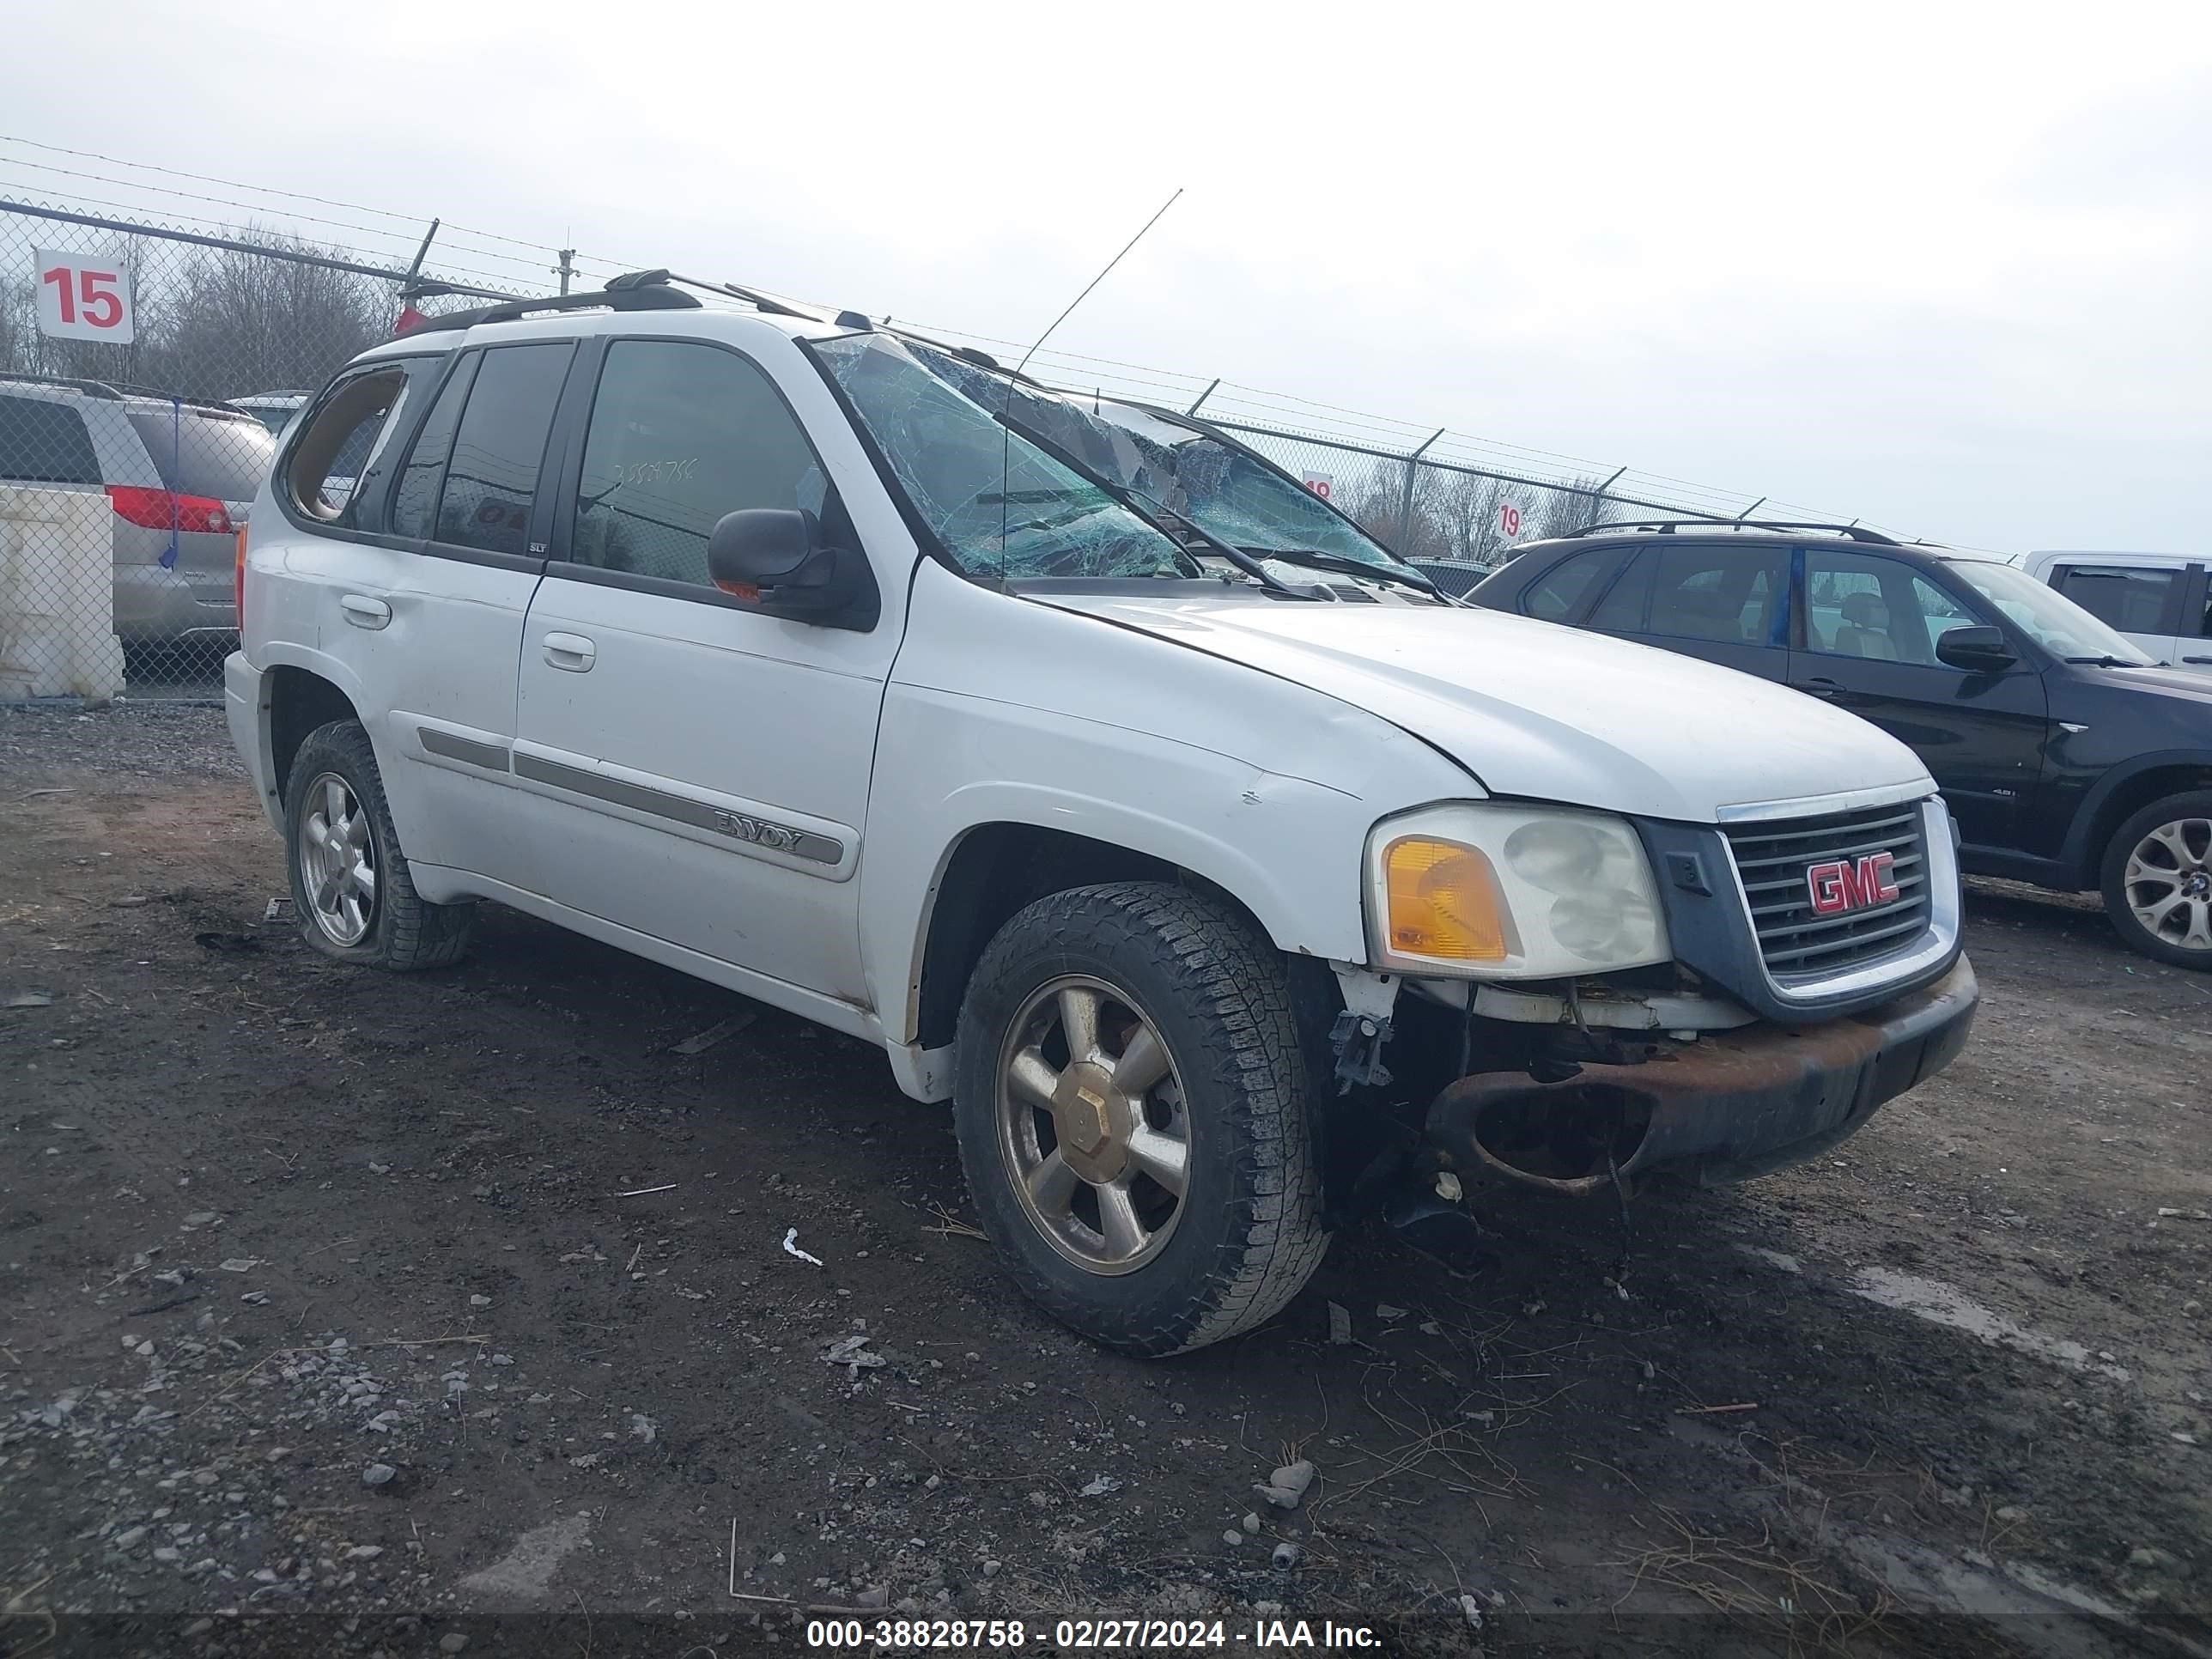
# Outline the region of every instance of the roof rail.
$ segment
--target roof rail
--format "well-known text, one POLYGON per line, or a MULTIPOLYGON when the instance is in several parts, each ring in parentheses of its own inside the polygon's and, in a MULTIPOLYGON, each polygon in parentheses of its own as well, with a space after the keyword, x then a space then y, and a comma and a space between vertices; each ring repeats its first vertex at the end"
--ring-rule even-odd
POLYGON ((1894 538, 1867 526, 1805 521, 1753 520, 1689 518, 1604 521, 1589 525, 1568 533, 1573 538, 1618 529, 1649 530, 1662 534, 1677 533, 1683 527, 1700 532, 1718 529, 1741 529, 1774 531, 1824 531, 1861 543, 1889 546, 1899 545, 1894 538))
POLYGON ((0 382, 46 386, 72 389, 102 400, 122 401, 129 397, 217 410, 247 420, 256 419, 250 412, 224 399, 185 395, 166 389, 137 383, 105 381, 82 377, 50 375, 24 372, 0 371, 0 382))
POLYGON ((527 297, 428 318, 409 331, 404 337, 431 332, 465 329, 481 324, 516 320, 533 313, 597 308, 626 311, 698 309, 698 300, 670 286, 672 278, 665 270, 628 273, 608 280, 604 289, 543 297, 527 297))
POLYGON ((89 396, 110 399, 120 399, 124 395, 123 390, 109 383, 82 377, 60 376, 27 372, 8 371, 0 373, 0 381, 66 387, 82 392, 89 396))

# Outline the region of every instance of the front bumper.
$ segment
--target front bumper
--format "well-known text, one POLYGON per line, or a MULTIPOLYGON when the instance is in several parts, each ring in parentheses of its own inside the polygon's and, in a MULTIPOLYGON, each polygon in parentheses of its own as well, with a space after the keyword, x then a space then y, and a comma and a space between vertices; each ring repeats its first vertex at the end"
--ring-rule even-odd
POLYGON ((1666 1175, 1703 1184, 1746 1179, 1814 1157, 1856 1131, 1881 1105, 1933 1075, 1960 1053, 1979 999, 1970 963, 1961 957, 1942 979, 1850 1018, 1798 1025, 1763 1024, 1707 1036, 1639 1065, 1585 1065, 1568 1079, 1541 1082, 1522 1073, 1473 1074, 1444 1088, 1429 1109, 1426 1131, 1434 1162, 1462 1173, 1578 1196, 1609 1190, 1617 1177, 1666 1175))

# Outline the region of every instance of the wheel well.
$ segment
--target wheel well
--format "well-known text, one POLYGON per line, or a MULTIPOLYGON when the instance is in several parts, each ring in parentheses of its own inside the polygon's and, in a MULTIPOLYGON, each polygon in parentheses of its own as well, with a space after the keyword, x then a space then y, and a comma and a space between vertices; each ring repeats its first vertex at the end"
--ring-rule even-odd
POLYGON ((295 757, 307 736, 320 726, 337 720, 358 719, 357 712, 344 694, 336 685, 307 671, 281 665, 271 670, 270 726, 272 783, 280 802, 295 757))
POLYGON ((1014 822, 976 826, 962 839, 938 884, 921 965, 918 1036, 923 1048, 941 1048, 952 1043, 967 982, 988 942, 1017 911, 1048 894, 1099 883, 1149 879, 1207 888, 1236 904, 1240 902, 1194 873, 1158 858, 1072 833, 1014 822))
POLYGON ((2086 889, 2100 885, 2107 844, 2122 823, 2142 807, 2166 796, 2212 788, 2212 766, 2183 764, 2151 769, 2123 782, 2100 805, 2081 852, 2081 867, 2076 877, 2086 889))

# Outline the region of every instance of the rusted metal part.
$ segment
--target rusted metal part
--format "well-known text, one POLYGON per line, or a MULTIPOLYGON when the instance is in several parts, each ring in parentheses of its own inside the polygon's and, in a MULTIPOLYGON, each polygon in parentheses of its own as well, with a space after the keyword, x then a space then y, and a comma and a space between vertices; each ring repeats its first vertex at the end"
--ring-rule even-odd
POLYGON ((1589 1064, 1563 1080, 1540 1081, 1523 1073, 1479 1073, 1444 1088, 1430 1108, 1426 1127, 1431 1148, 1444 1165, 1568 1196, 1588 1197, 1611 1190, 1613 1180, 1665 1170, 1701 1182, 1745 1179, 1816 1155, 1855 1132, 1877 1108, 1947 1065, 1964 1046, 1979 995, 1972 968, 1962 957, 1943 981, 1856 1018, 1789 1027, 1766 1025, 1712 1036, 1639 1065, 1589 1064), (1583 1174, 1551 1173, 1516 1164, 1485 1141, 1483 1129, 1510 1120, 1525 1129, 1536 1125, 1591 1148, 1591 1166, 1583 1174))

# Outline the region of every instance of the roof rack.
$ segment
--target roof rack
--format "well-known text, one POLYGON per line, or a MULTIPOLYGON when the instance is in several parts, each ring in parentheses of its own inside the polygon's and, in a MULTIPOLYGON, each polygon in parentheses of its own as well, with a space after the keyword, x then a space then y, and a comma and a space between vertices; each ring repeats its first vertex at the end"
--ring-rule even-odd
POLYGON ((482 324, 515 320, 538 313, 604 308, 622 311, 700 309, 699 300, 669 285, 675 280, 665 269, 624 274, 608 280, 604 289, 553 296, 527 297, 428 318, 409 331, 406 338, 424 333, 465 329, 482 324))
POLYGON ((1659 519, 1596 522, 1567 533, 1574 538, 1619 529, 1650 530, 1660 534, 1672 534, 1685 527, 1699 532, 1720 529, 1740 529, 1772 531, 1824 531, 1861 543, 1889 546, 1899 545, 1895 539, 1880 532, 1856 524, 1843 525, 1810 521, 1755 520, 1693 518, 1690 519, 1659 519))

